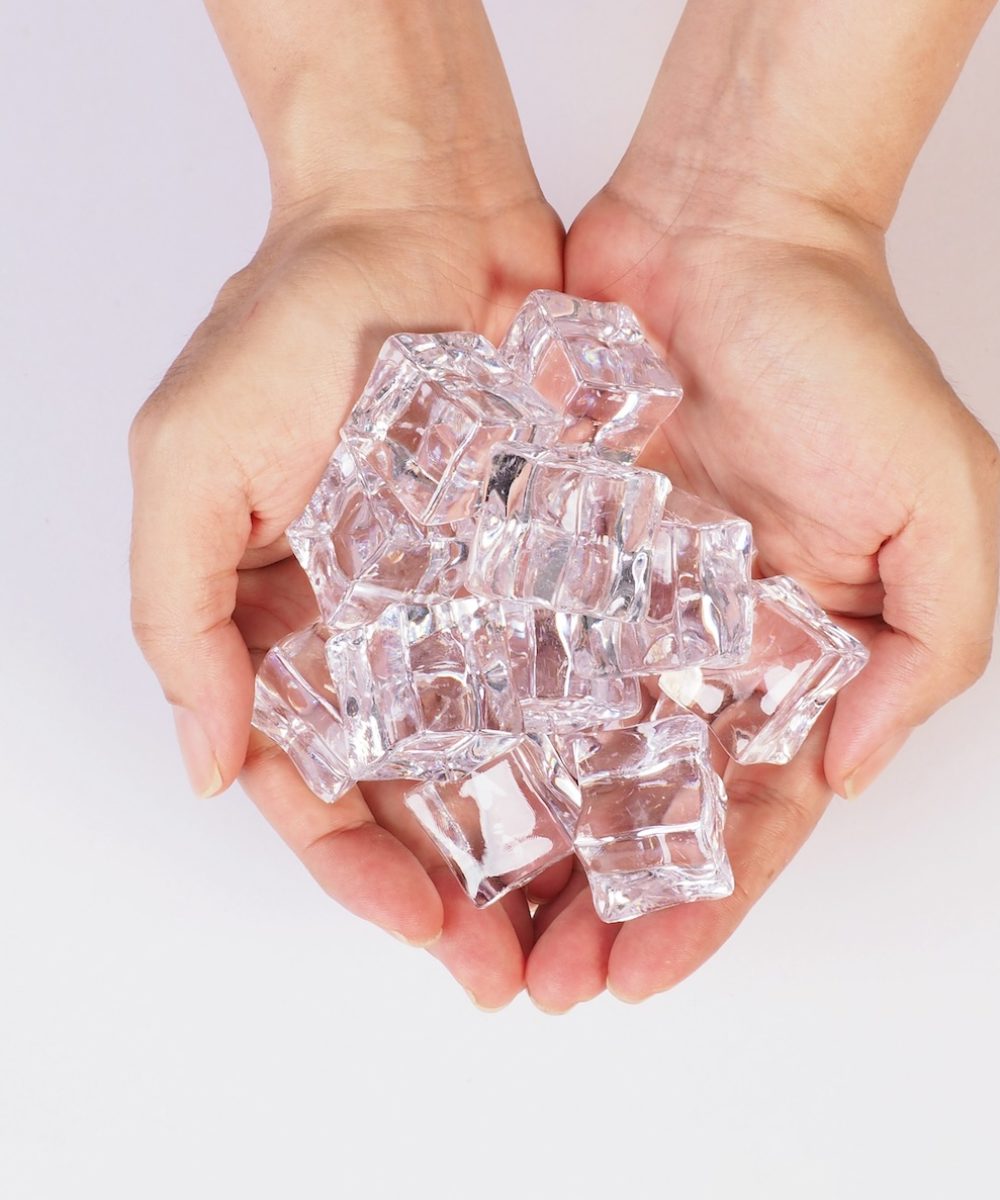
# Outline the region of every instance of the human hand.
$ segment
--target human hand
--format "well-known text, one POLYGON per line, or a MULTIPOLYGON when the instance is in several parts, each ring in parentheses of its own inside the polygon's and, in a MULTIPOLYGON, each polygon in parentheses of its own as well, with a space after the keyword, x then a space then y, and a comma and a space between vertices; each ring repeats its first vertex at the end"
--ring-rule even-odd
POLYGON ((558 1012, 608 986, 623 999, 639 1000, 681 980, 718 948, 807 837, 829 801, 830 788, 855 797, 887 763, 911 730, 982 673, 990 653, 997 580, 997 515, 1000 475, 996 445, 949 388, 928 348, 908 324, 895 298, 878 229, 810 201, 750 188, 737 197, 731 180, 685 180, 677 192, 624 170, 575 222, 567 241, 565 290, 582 296, 625 301, 636 310, 681 377, 687 397, 650 446, 645 460, 680 484, 751 520, 761 574, 791 573, 871 647, 871 664, 845 690, 790 766, 728 767, 729 812, 726 839, 737 885, 728 900, 681 906, 615 928, 600 924, 579 874, 555 901, 540 908, 527 973, 528 989, 539 1005, 558 1012))
MULTIPOLYGON (((439 202, 354 212, 332 209, 324 196, 279 212, 253 261, 225 285, 209 315, 136 419, 131 444, 136 496, 132 564, 135 634, 174 708, 194 787, 203 795, 218 793, 241 772, 245 790, 326 890, 353 911, 416 945, 437 939, 433 951, 485 1008, 501 1005, 521 988, 530 916, 521 895, 485 913, 473 910, 403 805, 398 784, 364 784, 330 807, 311 795, 284 754, 258 733, 248 740, 253 688, 253 659, 289 632, 316 619, 315 607, 305 576, 291 555, 282 531, 304 506, 320 476, 384 337, 400 330, 476 329, 497 338, 528 289, 561 284, 561 230, 528 169, 497 170, 501 183, 482 196, 451 187, 439 202)), ((399 195, 404 184, 395 168, 385 194, 399 195)))

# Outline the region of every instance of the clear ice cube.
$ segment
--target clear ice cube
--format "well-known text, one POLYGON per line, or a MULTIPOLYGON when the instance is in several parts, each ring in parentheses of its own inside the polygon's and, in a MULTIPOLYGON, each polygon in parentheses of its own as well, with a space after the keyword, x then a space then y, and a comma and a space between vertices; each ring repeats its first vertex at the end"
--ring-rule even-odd
POLYGON ((526 730, 559 734, 634 717, 641 707, 639 680, 623 677, 618 667, 618 644, 622 622, 594 620, 584 615, 557 612, 508 600, 503 604, 506 615, 506 638, 515 690, 518 696, 526 730))
POLYGON ((334 633, 326 647, 328 667, 339 689, 349 762, 356 778, 454 778, 468 773, 510 747, 524 728, 513 684, 505 639, 505 614, 501 604, 460 597, 437 605, 393 604, 367 625, 334 633))
POLYGON ((326 802, 334 802, 352 785, 353 777, 349 767, 345 731, 340 715, 337 691, 330 678, 325 657, 326 634, 321 626, 315 625, 291 635, 271 649, 265 657, 257 673, 252 724, 285 751, 313 793, 326 802))
POLYGON ((734 884, 723 840, 726 795, 723 782, 710 766, 707 725, 695 716, 684 714, 633 728, 581 734, 572 741, 582 802, 573 846, 586 869, 596 911, 603 920, 613 922, 628 920, 675 904, 730 895, 734 884))
POLYGON ((459 780, 427 783, 409 793, 406 802, 475 905, 485 906, 527 883, 546 868, 572 853, 572 830, 578 805, 578 790, 555 751, 544 740, 521 737, 509 751, 459 780))
POLYGON ((419 599, 429 603, 451 596, 464 582, 468 545, 447 526, 425 528, 413 520, 378 475, 355 459, 348 445, 341 443, 334 452, 320 482, 301 516, 287 528, 289 544, 310 579, 323 621, 332 627, 355 625, 373 619, 391 602, 419 599))
POLYGON ((633 622, 652 622, 645 631, 630 635, 630 647, 623 647, 623 665, 631 673, 657 669, 657 664, 712 660, 731 661, 745 653, 749 643, 752 608, 749 588, 752 542, 749 523, 685 493, 671 491, 669 480, 660 473, 602 459, 579 449, 506 445, 496 448, 469 555, 467 587, 478 594, 519 599, 559 611, 633 622))
POLYGON ((831 697, 862 669, 868 660, 867 648, 829 618, 800 585, 785 575, 754 581, 755 610, 752 642, 747 662, 723 668, 697 668, 662 673, 659 682, 666 701, 659 711, 665 711, 671 703, 680 704, 705 720, 731 757, 743 764, 766 763, 785 764, 795 755, 831 697))
POLYGON ((566 441, 592 444, 597 452, 634 460, 655 428, 673 412, 683 395, 678 382, 647 341, 632 310, 620 303, 600 303, 546 290, 531 292, 518 312, 499 350, 519 375, 571 418, 565 437, 566 441))
POLYGON ((381 477, 413 518, 426 524, 448 524, 469 516, 478 501, 493 445, 508 440, 542 443, 556 441, 564 423, 563 416, 514 374, 486 339, 473 333, 399 334, 386 340, 368 381, 341 434, 357 458, 381 477))
POLYGON ((468 587, 480 594, 520 599, 560 611, 635 620, 644 616, 649 603, 648 586, 651 549, 671 484, 663 474, 605 460, 577 449, 505 445, 495 451, 470 553, 468 587))

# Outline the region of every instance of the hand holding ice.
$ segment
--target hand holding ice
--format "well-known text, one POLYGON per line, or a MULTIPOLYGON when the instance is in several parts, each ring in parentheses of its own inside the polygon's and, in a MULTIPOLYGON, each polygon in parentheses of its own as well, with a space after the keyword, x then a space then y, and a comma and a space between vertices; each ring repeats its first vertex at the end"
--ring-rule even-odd
POLYGON ((387 340, 315 492, 287 536, 315 592, 321 622, 275 645, 258 673, 253 723, 284 749, 316 796, 333 803, 356 781, 402 778, 418 781, 405 803, 475 905, 491 904, 567 855, 575 854, 589 879, 595 910, 606 921, 628 920, 673 904, 725 896, 734 886, 722 836, 727 795, 709 755, 709 733, 740 763, 785 762, 797 751, 828 699, 863 666, 867 653, 787 577, 752 581, 753 541, 748 522, 672 486, 663 474, 633 465, 649 434, 679 403, 681 391, 625 307, 538 291, 527 298, 498 354, 478 333, 400 334, 387 340))

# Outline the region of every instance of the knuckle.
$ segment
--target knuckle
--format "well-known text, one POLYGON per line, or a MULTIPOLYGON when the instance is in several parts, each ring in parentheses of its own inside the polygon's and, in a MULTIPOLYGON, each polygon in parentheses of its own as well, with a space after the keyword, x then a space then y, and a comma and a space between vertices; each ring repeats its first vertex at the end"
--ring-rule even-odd
POLYGON ((991 499, 995 499, 1000 492, 1000 448, 989 431, 980 422, 973 420, 973 433, 971 449, 971 468, 974 472, 977 483, 991 499))
POLYGON ((171 643, 176 640, 169 617, 153 599, 147 590, 137 583, 133 590, 130 617, 131 631, 136 642, 145 655, 150 659, 163 657, 169 651, 171 643))
POLYGON ((735 912, 744 913, 750 909, 760 897, 761 892, 748 886, 741 873, 734 873, 733 882, 733 891, 726 902, 735 912))
POLYGON ((797 844, 803 840, 816 824, 823 806, 798 789, 791 787, 778 788, 758 780, 741 779, 728 786, 729 805, 752 811, 759 838, 765 836, 770 846, 797 844))
POLYGON ((148 448, 155 435, 155 426, 158 419, 158 411, 151 399, 144 403, 135 415, 129 428, 128 441, 129 458, 134 468, 145 456, 148 448))
POLYGON ((963 687, 970 686, 983 676, 992 656, 992 636, 969 644, 953 659, 956 670, 956 676, 963 687))
POLYGON ((206 594, 188 601, 182 611, 161 603, 146 588, 137 588, 133 595, 131 610, 131 629, 137 643, 147 656, 159 658, 200 651, 232 623, 228 604, 225 616, 217 616, 219 602, 216 594, 206 594))
POLYGON ((810 816, 807 804, 792 791, 785 791, 756 780, 742 779, 731 784, 728 789, 729 802, 745 808, 765 810, 768 814, 783 813, 788 815, 789 819, 800 820, 804 823, 810 816))
POLYGON ((133 471, 139 471, 148 463, 167 454, 175 453, 185 437, 188 423, 182 416, 175 397, 169 396, 162 383, 137 412, 130 426, 128 442, 129 456, 133 471))
POLYGON ((167 649, 168 638, 162 625, 151 619, 147 619, 137 611, 134 604, 131 620, 131 629, 134 640, 147 662, 154 667, 168 656, 167 649))
POLYGON ((940 647, 935 657, 938 677, 940 681, 939 694, 935 697, 931 713, 942 704, 960 694, 978 681, 985 672, 992 656, 992 636, 988 635, 982 638, 954 639, 940 647))

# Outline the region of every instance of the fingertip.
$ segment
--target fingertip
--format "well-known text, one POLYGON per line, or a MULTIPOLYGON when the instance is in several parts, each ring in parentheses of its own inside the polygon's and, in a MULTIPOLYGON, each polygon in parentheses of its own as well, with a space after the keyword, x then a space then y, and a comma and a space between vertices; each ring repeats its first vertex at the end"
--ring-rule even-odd
POLYGON ((606 983, 606 989, 611 996, 619 1002, 632 1006, 639 1005, 650 997, 647 995, 634 995, 627 994, 609 977, 606 983))
POLYGON ((871 786, 896 756, 909 738, 911 730, 906 729, 890 737, 844 779, 841 788, 836 789, 845 799, 852 800, 856 799, 871 786))
POLYGON ((439 941, 442 935, 442 930, 439 930, 428 938, 416 938, 408 937, 400 931, 392 929, 385 930, 396 940, 411 948, 418 949, 428 949, 439 941))
POLYGON ((919 674, 913 652, 904 635, 886 633, 877 638, 868 665, 837 697, 833 707, 829 735, 823 756, 823 771, 830 788, 843 798, 854 799, 870 786, 901 748, 916 725, 925 719, 947 697, 933 698, 928 688, 928 681, 919 674))
POLYGON ((638 1004, 657 994, 671 989, 695 970, 719 944, 719 909, 727 901, 702 901, 694 904, 680 905, 641 917, 624 925, 610 955, 607 974, 607 988, 622 1003, 638 1004))
POLYGON ((445 966, 479 1008, 488 1011, 496 1011, 507 1006, 524 987, 524 952, 517 932, 502 902, 477 909, 445 865, 430 870, 429 877, 439 896, 443 914, 441 937, 427 951, 445 966))
POLYGON ((545 1015, 554 1017, 563 1016, 573 1009, 577 1005, 573 1004, 563 1008, 548 1007, 529 991, 528 996, 532 1004, 537 1010, 545 1015))
POLYGON ((466 994, 473 1006, 483 1013, 492 1014, 500 1012, 507 1008, 512 1001, 513 997, 497 1005, 491 1006, 486 1005, 480 1002, 475 993, 470 988, 463 988, 466 994))
POLYGON ((194 710, 178 705, 171 705, 176 736, 191 787, 196 796, 203 799, 214 798, 228 789, 237 778, 246 756, 249 730, 242 736, 234 730, 227 747, 230 770, 224 771, 211 737, 206 728, 206 722, 194 710))
POLYGON ((548 1014, 562 1014, 581 1002, 595 998, 604 990, 607 978, 609 957, 620 927, 602 922, 594 910, 590 890, 584 885, 540 936, 528 959, 525 976, 527 989, 534 1004, 548 1014))
POLYGON ((528 884, 524 890, 529 902, 539 904, 550 902, 561 893, 567 885, 573 870, 574 858, 570 855, 547 868, 528 884))

